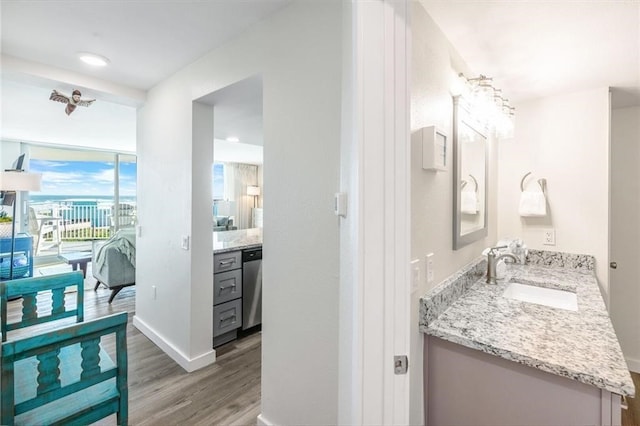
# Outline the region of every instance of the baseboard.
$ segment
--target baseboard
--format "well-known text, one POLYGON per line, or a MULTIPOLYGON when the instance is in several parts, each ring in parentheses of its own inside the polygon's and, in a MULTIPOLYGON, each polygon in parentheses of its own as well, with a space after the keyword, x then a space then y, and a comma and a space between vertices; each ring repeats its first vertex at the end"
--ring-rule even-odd
POLYGON ((215 362, 216 358, 216 352, 213 348, 212 350, 192 359, 189 358, 178 349, 171 344, 136 315, 133 316, 133 325, 169 356, 187 372, 192 372, 209 365, 215 362))
POLYGON ((275 426, 275 424, 264 417, 264 416, 262 413, 258 415, 257 420, 257 426, 275 426))
POLYGON ((626 357, 626 360, 628 368, 632 371, 636 373, 640 373, 640 360, 626 357))

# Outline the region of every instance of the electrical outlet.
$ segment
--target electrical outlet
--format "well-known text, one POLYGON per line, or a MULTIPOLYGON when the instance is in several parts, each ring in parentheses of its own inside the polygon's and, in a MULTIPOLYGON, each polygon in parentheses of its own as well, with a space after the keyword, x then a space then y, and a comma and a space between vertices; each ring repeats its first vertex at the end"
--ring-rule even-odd
POLYGON ((181 241, 181 245, 182 249, 187 250, 189 250, 189 236, 185 235, 183 235, 181 241))
POLYGON ((413 293, 417 291, 419 287, 420 279, 421 281, 420 261, 419 259, 415 259, 410 262, 411 268, 411 292, 413 293))
POLYGON ((430 253, 426 255, 425 260, 425 271, 427 285, 433 283, 434 279, 434 253, 430 253))
POLYGON ((552 228, 548 229, 543 230, 543 245, 549 245, 554 246, 555 244, 555 230, 552 228))

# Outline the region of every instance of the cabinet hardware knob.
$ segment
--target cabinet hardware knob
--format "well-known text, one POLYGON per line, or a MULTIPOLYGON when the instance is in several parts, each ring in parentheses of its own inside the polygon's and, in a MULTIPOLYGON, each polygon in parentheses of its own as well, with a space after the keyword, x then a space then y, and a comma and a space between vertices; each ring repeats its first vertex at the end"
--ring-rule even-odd
POLYGON ((613 269, 617 269, 617 262, 610 262, 610 268, 613 269))

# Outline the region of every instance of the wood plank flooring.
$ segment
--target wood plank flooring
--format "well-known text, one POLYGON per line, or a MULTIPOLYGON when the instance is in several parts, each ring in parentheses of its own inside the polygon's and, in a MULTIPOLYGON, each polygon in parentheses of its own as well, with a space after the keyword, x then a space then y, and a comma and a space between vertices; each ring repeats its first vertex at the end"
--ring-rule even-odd
MULTIPOLYGON (((217 361, 212 365, 188 374, 132 325, 132 318, 135 311, 135 287, 128 287, 121 291, 110 306, 107 301, 111 291, 101 288, 96 292, 89 290, 85 292, 85 319, 91 319, 122 311, 130 313, 127 333, 129 360, 129 425, 254 425, 260 412, 261 388, 261 333, 256 333, 217 348, 217 361)), ((622 410, 622 426, 640 426, 640 395, 627 399, 629 410, 622 410)), ((19 300, 8 303, 8 318, 19 316, 21 305, 19 300)), ((39 329, 52 328, 48 325, 29 328, 28 332, 16 331, 9 335, 11 339, 24 335, 28 335, 39 329)), ((116 425, 115 415, 97 423, 99 425, 116 425)), ((640 374, 632 373, 636 389, 640 391, 640 374)), ((104 341, 105 349, 113 354, 113 341, 104 341)), ((75 293, 67 294, 68 304, 74 304, 75 293)), ((71 319, 59 321, 56 326, 66 322, 73 323, 71 319)), ((47 308, 39 305, 39 311, 47 308)))
POLYGON ((640 391, 640 374, 632 372, 631 374, 636 390, 636 398, 627 398, 628 410, 622 410, 622 426, 640 426, 640 394, 637 393, 640 391))
MULTIPOLYGON (((127 335, 129 362, 129 425, 254 425, 260 412, 261 390, 261 333, 255 333, 216 349, 217 357, 216 363, 192 373, 187 373, 132 325, 132 318, 135 311, 135 286, 122 289, 111 305, 107 303, 110 291, 101 287, 97 292, 91 290, 85 291, 85 320, 123 311, 129 312, 127 335)), ((9 303, 7 315, 14 318, 21 311, 21 302, 17 300, 9 303)), ((36 326, 26 331, 16 331, 9 334, 10 339, 34 333, 36 326)), ((100 425, 116 425, 116 419, 114 415, 96 424, 100 425)), ((113 341, 105 340, 102 345, 113 355, 113 341)), ((75 293, 69 293, 67 298, 69 304, 74 304, 75 293)), ((74 323, 70 318, 58 322, 57 327, 66 322, 74 323)), ((42 325, 40 329, 51 327, 42 325)))

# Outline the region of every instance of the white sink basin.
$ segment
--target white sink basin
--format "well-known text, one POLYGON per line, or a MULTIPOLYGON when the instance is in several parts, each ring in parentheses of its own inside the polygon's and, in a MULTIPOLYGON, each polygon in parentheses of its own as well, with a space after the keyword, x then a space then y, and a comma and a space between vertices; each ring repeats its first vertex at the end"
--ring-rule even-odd
POLYGON ((551 307, 574 311, 578 310, 576 294, 568 291, 547 288, 528 285, 512 282, 507 287, 503 294, 503 297, 514 299, 530 303, 534 303, 551 307))

